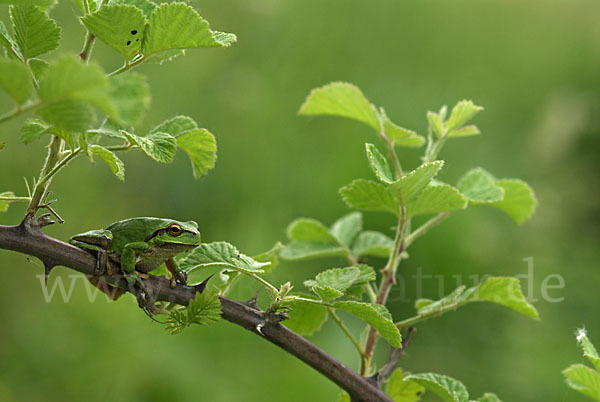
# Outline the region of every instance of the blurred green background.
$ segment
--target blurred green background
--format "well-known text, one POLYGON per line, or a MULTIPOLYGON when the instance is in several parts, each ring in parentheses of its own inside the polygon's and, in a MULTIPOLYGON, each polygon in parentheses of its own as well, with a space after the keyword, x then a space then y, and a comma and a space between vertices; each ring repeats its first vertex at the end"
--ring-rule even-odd
MULTIPOLYGON (((148 75, 153 95, 152 107, 140 128, 145 130, 176 114, 190 115, 216 135, 219 149, 216 169, 194 182, 187 157, 181 152, 170 166, 158 165, 140 153, 125 154, 126 182, 119 182, 101 162, 93 167, 82 157, 56 178, 53 188, 65 224, 48 227, 46 232, 61 239, 131 216, 159 216, 198 220, 205 241, 227 240, 252 256, 285 239, 285 225, 298 216, 314 217, 328 224, 348 211, 336 190, 357 177, 371 178, 362 144, 377 141, 367 126, 335 118, 306 119, 295 114, 310 89, 338 79, 358 84, 373 103, 384 106, 393 121, 422 133, 426 130, 425 112, 467 97, 487 108, 475 121, 482 131, 482 136, 451 142, 441 154, 447 162, 440 179, 454 183, 468 168, 481 165, 498 177, 522 177, 534 187, 540 202, 535 218, 518 227, 498 211, 480 208, 457 214, 412 247, 411 258, 400 266, 407 280, 407 298, 413 299, 416 291, 410 278, 420 266, 424 275, 443 275, 444 293, 457 287, 453 275, 507 275, 526 273, 524 258, 534 257, 533 297, 541 299, 540 286, 547 274, 561 274, 566 288, 549 290, 550 297, 565 297, 561 303, 535 302, 542 318, 539 323, 491 304, 470 305, 419 326, 401 367, 412 372, 434 371, 462 380, 474 398, 489 390, 506 401, 585 401, 565 385, 560 370, 583 360, 574 340, 574 331, 585 324, 593 341, 600 346, 600 323, 598 319, 599 250, 598 163, 600 124, 600 2, 588 0, 387 1, 329 0, 204 0, 193 3, 215 29, 237 33, 240 41, 229 49, 196 50, 164 66, 147 65, 137 70, 148 75)), ((41 264, 15 253, 0 250, 0 401, 230 401, 335 401, 340 390, 336 386, 294 358, 256 336, 224 321, 213 327, 193 327, 174 337, 139 311, 130 295, 113 304, 100 295, 90 304, 82 278, 77 280, 69 304, 57 297, 45 304, 39 278, 41 264)), ((24 146, 18 138, 22 118, 0 126, 0 141, 7 145, 0 155, 0 190, 25 194, 23 179, 37 175, 43 159, 45 140, 24 146)), ((51 14, 64 27, 61 52, 79 52, 84 34, 70 1, 62 0, 51 14)), ((358 367, 352 346, 330 321, 311 339, 352 367, 358 367)), ((321 269, 344 264, 336 259, 311 263, 282 263, 271 277, 276 284, 290 279, 297 287, 321 269)), ((93 57, 108 71, 121 65, 115 52, 97 43, 93 57)), ((397 320, 413 315, 415 309, 396 292, 389 307, 397 320)), ((393 223, 384 215, 364 213, 366 228, 387 231, 393 223)), ((14 204, 0 219, 0 224, 18 224, 24 205, 14 204)), ((234 297, 245 300, 255 291, 256 284, 243 282, 234 297)), ((404 166, 416 166, 420 151, 400 151, 404 166)), ((439 297, 438 280, 424 281, 424 297, 439 297)), ((74 273, 59 267, 51 275, 50 283, 74 273)), ((0 94, 0 112, 8 111, 13 104, 0 94)), ((381 364, 386 352, 384 346, 377 353, 381 364)), ((7 8, 2 6, 1 17, 7 22, 7 8)), ((360 323, 350 320, 357 332, 360 323)))

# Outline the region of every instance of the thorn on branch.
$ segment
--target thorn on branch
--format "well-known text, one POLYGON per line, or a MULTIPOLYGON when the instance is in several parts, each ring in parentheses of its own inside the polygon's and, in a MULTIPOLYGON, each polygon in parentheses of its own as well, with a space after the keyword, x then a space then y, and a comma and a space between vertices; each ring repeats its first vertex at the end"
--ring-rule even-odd
POLYGON ((56 265, 53 263, 49 261, 43 261, 44 265, 44 269, 45 273, 44 278, 46 288, 47 286, 49 275, 51 271, 56 265))
POLYGON ((388 361, 375 375, 370 378, 375 380, 377 385, 381 388, 387 381, 389 377, 397 367, 399 362, 406 354, 406 350, 410 343, 412 334, 416 331, 416 327, 411 326, 407 328, 406 334, 403 336, 402 343, 402 348, 393 348, 390 352, 390 356, 388 361))
POLYGON ((199 284, 193 286, 195 290, 195 292, 200 293, 202 293, 206 287, 208 283, 208 282, 212 277, 214 275, 209 275, 204 281, 199 284))
POLYGON ((33 226, 39 228, 50 225, 56 223, 49 217, 52 216, 48 213, 44 214, 43 214, 36 219, 33 223, 33 226))
POLYGON ((256 311, 262 311, 258 305, 257 300, 261 291, 263 287, 261 286, 260 286, 253 297, 249 300, 245 302, 241 302, 256 311))

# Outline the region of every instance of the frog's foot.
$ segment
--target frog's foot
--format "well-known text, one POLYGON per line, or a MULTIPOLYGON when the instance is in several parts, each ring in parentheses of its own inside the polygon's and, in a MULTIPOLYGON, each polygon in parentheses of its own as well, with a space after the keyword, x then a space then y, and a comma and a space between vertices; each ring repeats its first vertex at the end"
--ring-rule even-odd
MULTIPOLYGON (((94 277, 99 277, 103 275, 104 273, 108 271, 108 261, 107 254, 105 250, 99 249, 97 255, 96 264, 95 268, 94 273, 93 272, 94 277)), ((110 271, 109 274, 111 274, 110 271)))
POLYGON ((131 293, 135 294, 139 306, 145 313, 151 317, 157 312, 157 310, 150 298, 149 292, 147 290, 145 285, 140 277, 136 272, 125 274, 125 279, 127 280, 129 289, 131 293))
POLYGON ((183 285, 187 285, 187 273, 183 271, 179 271, 174 274, 173 273, 171 280, 171 285, 170 283, 171 288, 175 288, 176 284, 178 283, 183 285))

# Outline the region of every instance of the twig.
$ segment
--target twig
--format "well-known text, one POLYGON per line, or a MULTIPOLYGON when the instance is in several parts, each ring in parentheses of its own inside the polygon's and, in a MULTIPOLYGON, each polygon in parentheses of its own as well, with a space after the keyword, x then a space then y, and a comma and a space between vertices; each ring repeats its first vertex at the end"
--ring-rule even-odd
MULTIPOLYGON (((264 324, 263 313, 239 302, 221 296, 222 318, 243 327, 285 350, 324 375, 349 393, 353 400, 369 402, 392 402, 390 398, 367 379, 352 370, 315 345, 280 324, 268 323, 262 326, 260 334, 257 330, 258 324, 264 324)), ((47 267, 62 265, 91 276, 96 266, 95 257, 81 249, 45 235, 35 226, 25 221, 19 226, 0 226, 0 249, 11 250, 34 256, 42 260, 47 267)), ((178 285, 174 288, 170 288, 170 281, 164 278, 150 275, 144 282, 151 298, 157 301, 166 301, 185 305, 194 297, 195 291, 193 287, 178 285)), ((127 283, 121 276, 105 277, 107 283, 127 289, 127 283)))

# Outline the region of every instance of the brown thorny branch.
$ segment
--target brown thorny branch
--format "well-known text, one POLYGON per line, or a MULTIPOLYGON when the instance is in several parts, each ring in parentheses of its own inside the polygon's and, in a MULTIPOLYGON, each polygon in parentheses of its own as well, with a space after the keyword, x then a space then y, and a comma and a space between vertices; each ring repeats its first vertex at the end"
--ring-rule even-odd
MULTIPOLYGON (((266 319, 265 313, 254 303, 244 303, 220 296, 222 318, 236 324, 276 345, 304 362, 328 378, 350 394, 352 401, 382 401, 391 402, 390 398, 376 385, 376 381, 365 378, 343 364, 323 350, 279 323, 266 319)), ((96 258, 91 254, 79 248, 48 236, 39 229, 48 222, 27 218, 18 226, 0 226, 0 249, 12 250, 39 258, 45 264, 46 273, 55 266, 64 266, 82 273, 88 276, 92 275, 96 266, 96 258)), ((198 287, 178 285, 171 289, 170 282, 166 278, 149 275, 143 281, 147 289, 150 300, 173 302, 185 306, 194 297, 196 292, 203 290, 198 287)), ((120 274, 102 278, 107 283, 127 290, 127 283, 120 274)))

